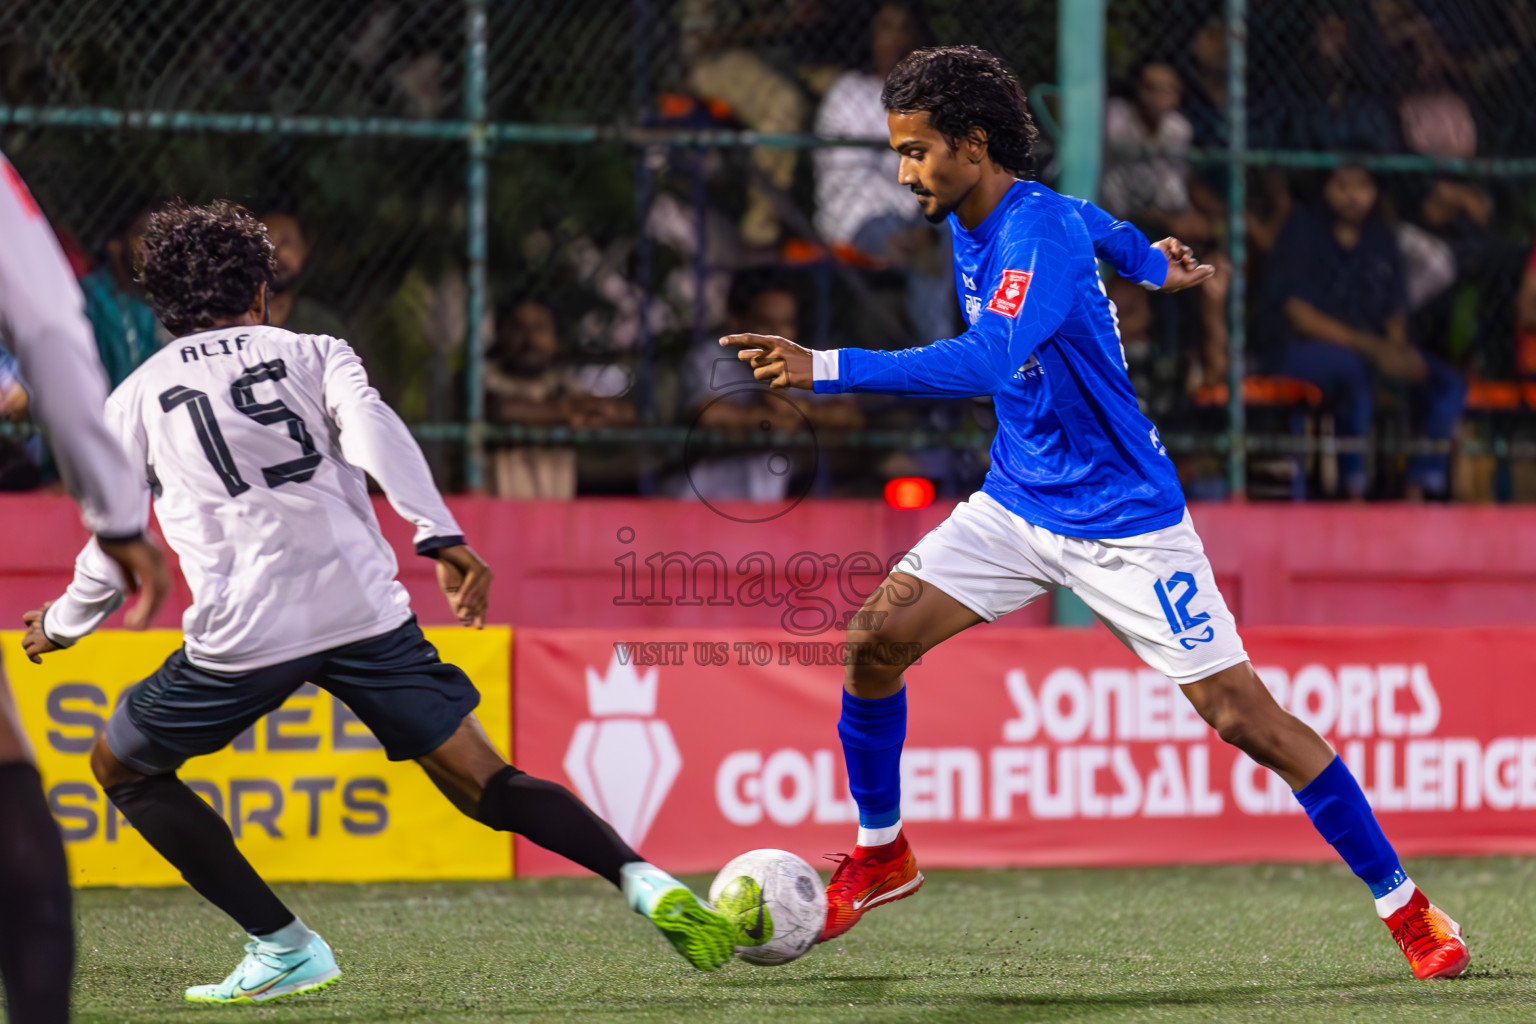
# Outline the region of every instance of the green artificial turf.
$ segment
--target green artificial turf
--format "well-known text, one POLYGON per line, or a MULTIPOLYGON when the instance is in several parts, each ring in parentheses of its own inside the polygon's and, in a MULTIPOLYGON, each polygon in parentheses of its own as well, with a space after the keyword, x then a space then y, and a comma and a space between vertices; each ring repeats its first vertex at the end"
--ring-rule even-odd
POLYGON ((1257 866, 1171 869, 933 872, 920 895, 875 911, 850 933, 788 966, 764 969, 737 962, 714 974, 695 973, 604 883, 587 880, 279 887, 295 910, 332 943, 345 975, 324 993, 253 1007, 194 1006, 181 1001, 183 986, 219 980, 239 960, 242 934, 188 890, 92 890, 79 893, 80 944, 75 1019, 88 1022, 352 1021, 356 1022, 701 1021, 719 1022, 966 1021, 1536 1021, 1536 936, 1531 927, 1536 859, 1423 860, 1408 867, 1432 898, 1462 922, 1473 949, 1472 968, 1463 980, 1414 982, 1360 883, 1336 866, 1257 866))

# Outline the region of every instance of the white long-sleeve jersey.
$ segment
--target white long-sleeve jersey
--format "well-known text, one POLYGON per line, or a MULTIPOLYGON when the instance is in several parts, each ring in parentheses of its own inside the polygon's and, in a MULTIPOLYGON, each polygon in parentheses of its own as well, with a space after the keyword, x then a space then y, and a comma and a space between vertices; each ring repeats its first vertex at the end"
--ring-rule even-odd
MULTIPOLYGON (((461 531, 440 497, 418 446, 403 423, 369 384, 362 363, 348 344, 332 337, 300 335, 271 326, 220 328, 176 339, 138 368, 107 399, 106 418, 135 467, 142 469, 141 503, 150 490, 164 538, 176 552, 195 601, 183 617, 187 656, 195 665, 223 672, 249 671, 382 634, 405 623, 412 614, 393 553, 380 532, 367 491, 365 470, 378 482, 398 513, 415 525, 418 553, 462 542, 461 531)), ((74 581, 44 617, 45 634, 56 643, 69 645, 101 624, 123 601, 120 572, 92 541, 77 558, 74 581)))
POLYGON ((113 539, 139 535, 146 525, 148 508, 140 498, 134 477, 101 413, 108 386, 84 307, 83 296, 55 236, 17 172, 0 153, 0 340, 14 353, 28 387, 34 416, 44 429, 67 487, 80 505, 84 524, 96 535, 113 539))

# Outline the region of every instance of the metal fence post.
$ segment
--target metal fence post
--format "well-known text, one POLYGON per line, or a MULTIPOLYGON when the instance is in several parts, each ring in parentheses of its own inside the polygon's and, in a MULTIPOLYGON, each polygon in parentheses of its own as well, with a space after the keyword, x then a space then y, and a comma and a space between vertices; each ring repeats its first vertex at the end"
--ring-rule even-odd
POLYGON ((1229 257, 1233 270, 1228 295, 1229 350, 1229 436, 1228 466, 1229 500, 1243 501, 1246 496, 1246 430, 1244 394, 1246 335, 1245 211, 1246 199, 1246 47, 1247 40, 1246 0, 1225 0, 1227 36, 1228 196, 1229 257))
POLYGON ((465 484, 471 491, 480 491, 485 485, 483 353, 480 341, 480 327, 487 305, 488 208, 487 204, 489 143, 486 120, 487 0, 466 0, 466 33, 465 116, 471 127, 468 137, 466 195, 466 302, 465 377, 467 430, 465 460, 465 484))
POLYGON ((1057 184, 1062 193, 1093 201, 1097 194, 1102 161, 1105 94, 1105 43, 1107 0, 1063 0, 1058 9, 1058 57, 1060 84, 1062 141, 1060 151, 1061 169, 1057 184))
MULTIPOLYGON (((1060 172, 1056 184, 1059 192, 1090 200, 1096 199, 1103 162, 1107 0, 1062 0, 1059 6, 1057 48, 1060 84, 1059 91, 1061 110, 1060 172)), ((1067 588, 1057 588, 1051 598, 1052 623, 1062 626, 1087 627, 1094 623, 1094 615, 1085 603, 1067 588)))

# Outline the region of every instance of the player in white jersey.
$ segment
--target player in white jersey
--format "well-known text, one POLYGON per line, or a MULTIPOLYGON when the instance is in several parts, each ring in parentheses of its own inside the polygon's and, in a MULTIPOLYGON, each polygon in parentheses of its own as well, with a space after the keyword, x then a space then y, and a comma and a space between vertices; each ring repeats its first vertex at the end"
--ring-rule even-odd
MULTIPOLYGON (((47 435, 60 470, 101 550, 124 579, 143 586, 143 595, 127 620, 131 628, 145 628, 169 588, 169 572, 158 549, 144 538, 148 510, 137 500, 130 470, 99 412, 107 387, 79 288, 52 231, 17 172, 0 153, 0 340, 15 354, 30 392, 31 406, 47 435)), ((73 958, 73 929, 67 868, 61 838, 42 793, 39 777, 4 675, 0 672, 0 970, 11 1024, 46 1024, 67 1021, 73 958)))
MULTIPOLYGON (((120 702, 92 751, 92 770, 115 806, 196 890, 235 919, 251 937, 246 957, 222 983, 188 989, 193 1001, 257 1002, 325 987, 340 975, 329 946, 285 907, 238 851, 225 821, 175 775, 186 759, 219 750, 308 681, 334 693, 371 728, 392 760, 415 759, 458 809, 495 829, 517 833, 608 878, 697 968, 716 969, 732 955, 736 928, 669 875, 647 864, 566 788, 514 769, 495 751, 473 713, 480 696, 463 671, 442 661, 418 628, 368 497, 365 472, 377 481, 398 513, 415 525, 416 552, 437 559, 439 581, 459 622, 478 627, 484 623, 491 573, 463 539, 406 427, 369 384, 360 359, 344 341, 265 326, 273 249, 262 224, 236 205, 217 203, 206 207, 172 206, 150 218, 139 274, 152 308, 176 338, 123 382, 107 401, 107 419, 140 475, 141 501, 152 497, 165 538, 178 555, 195 601, 183 619, 186 644, 120 702)), ((94 542, 78 556, 74 580, 62 598, 29 615, 25 647, 34 656, 72 644, 99 626, 121 601, 122 577, 94 542)))

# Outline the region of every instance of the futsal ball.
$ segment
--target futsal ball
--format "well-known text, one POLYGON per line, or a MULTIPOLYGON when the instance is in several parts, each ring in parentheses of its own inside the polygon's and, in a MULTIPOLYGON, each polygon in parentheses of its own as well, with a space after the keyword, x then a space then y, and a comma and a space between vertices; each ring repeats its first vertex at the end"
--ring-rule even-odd
POLYGON ((808 863, 792 853, 774 849, 759 849, 742 854, 723 867, 709 889, 709 902, 738 925, 737 956, 750 963, 767 966, 788 963, 804 955, 814 945, 826 922, 827 903, 822 881, 808 863))

